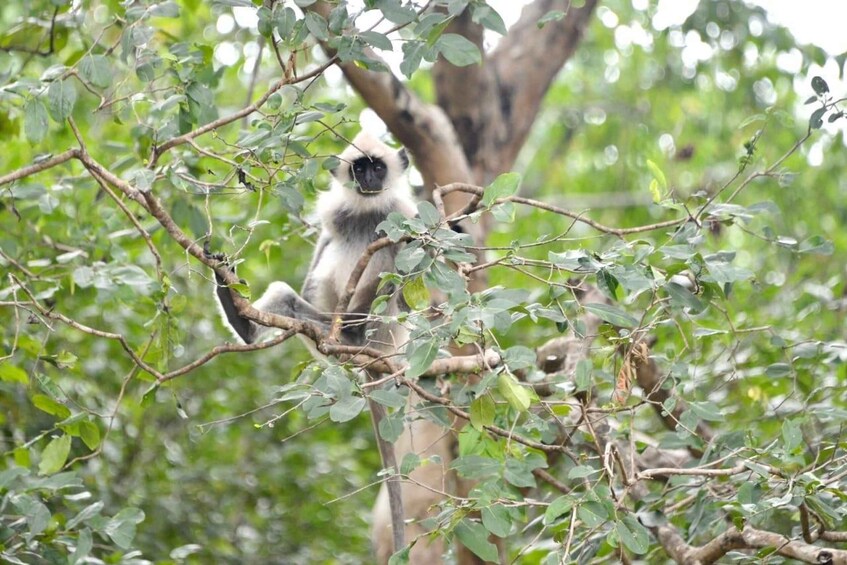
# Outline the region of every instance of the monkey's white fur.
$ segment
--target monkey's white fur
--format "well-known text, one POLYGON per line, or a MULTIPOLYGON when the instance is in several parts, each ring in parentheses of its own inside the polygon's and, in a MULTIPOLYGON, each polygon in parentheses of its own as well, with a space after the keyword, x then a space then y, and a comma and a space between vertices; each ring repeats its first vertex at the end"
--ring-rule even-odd
MULTIPOLYGON (((329 189, 318 197, 316 212, 322 230, 300 296, 286 283, 279 281, 271 283, 265 293, 253 304, 257 309, 286 316, 313 321, 328 327, 354 267, 370 243, 378 238, 375 227, 393 211, 410 218, 416 214, 416 208, 405 173, 408 163, 404 152, 392 148, 364 131, 354 138, 351 144, 338 156, 341 162, 335 171, 329 189), (351 172, 352 163, 363 157, 381 160, 385 166, 385 175, 380 192, 363 194, 356 188, 351 172)), ((373 301, 382 291, 377 291, 380 272, 393 271, 397 245, 376 252, 363 274, 349 305, 348 312, 363 316, 367 314, 373 301)), ((228 289, 219 286, 216 292, 224 319, 240 339, 251 343, 266 333, 268 328, 241 319, 234 310, 228 289)), ((365 327, 376 328, 371 346, 395 350, 405 341, 405 333, 393 324, 369 324, 365 327)), ((385 315, 399 314, 401 299, 396 292, 390 300, 385 315)))

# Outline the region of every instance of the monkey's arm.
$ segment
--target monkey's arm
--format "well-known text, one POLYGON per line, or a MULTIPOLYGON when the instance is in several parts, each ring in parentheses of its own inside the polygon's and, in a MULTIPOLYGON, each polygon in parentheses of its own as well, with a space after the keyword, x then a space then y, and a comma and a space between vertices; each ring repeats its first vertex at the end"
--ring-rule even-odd
POLYGON ((251 336, 255 336, 256 332, 252 326, 256 326, 256 324, 249 320, 242 317, 238 313, 231 294, 233 291, 228 288, 220 276, 215 271, 216 289, 215 287, 216 295, 224 320, 238 337, 246 343, 251 343, 255 340, 251 336))
MULTIPOLYGON (((318 323, 324 332, 329 331, 330 317, 320 312, 300 296, 287 284, 279 280, 270 284, 266 292, 252 305, 258 310, 291 318, 318 323)), ((222 278, 215 272, 215 279, 216 283, 215 294, 220 306, 223 319, 239 339, 248 344, 253 343, 273 328, 263 326, 241 316, 238 312, 232 296, 232 290, 228 288, 222 278)), ((227 260, 223 254, 209 254, 213 258, 223 261, 227 260)))

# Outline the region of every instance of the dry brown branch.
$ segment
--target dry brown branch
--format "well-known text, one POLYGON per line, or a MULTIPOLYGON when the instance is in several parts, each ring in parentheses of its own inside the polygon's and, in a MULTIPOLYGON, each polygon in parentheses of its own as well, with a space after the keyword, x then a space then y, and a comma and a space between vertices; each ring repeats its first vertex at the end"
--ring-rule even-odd
POLYGON ((22 179, 37 173, 51 168, 75 158, 79 157, 80 149, 70 149, 60 154, 40 161, 33 164, 0 176, 0 186, 22 179))
POLYGON ((194 361, 174 370, 164 374, 157 380, 161 383, 186 374, 203 365, 220 355, 226 353, 239 352, 237 353, 249 352, 267 349, 275 346, 287 340, 296 335, 296 332, 289 330, 269 340, 251 344, 226 344, 215 346, 205 354, 194 361))
MULTIPOLYGON (((630 228, 619 228, 609 227, 585 217, 583 213, 578 213, 540 201, 518 196, 496 199, 495 204, 506 202, 513 202, 530 206, 570 218, 576 221, 587 225, 600 232, 621 237, 628 235, 637 234, 680 225, 686 222, 689 218, 683 218, 630 228)), ((455 192, 462 192, 482 197, 484 193, 483 187, 465 183, 454 182, 437 188, 441 194, 445 195, 455 192)), ((463 215, 474 211, 462 209, 459 213, 463 215)), ((448 220, 458 219, 460 215, 448 216, 448 220)))
POLYGON ((273 85, 255 102, 227 116, 222 117, 197 128, 187 133, 173 138, 153 147, 153 152, 147 168, 155 168, 161 155, 174 147, 188 142, 204 134, 248 116, 263 106, 273 94, 286 85, 293 84, 309 80, 321 74, 335 62, 331 57, 328 61, 302 76, 281 79, 273 85))
POLYGON ((15 275, 10 275, 15 284, 26 294, 32 304, 45 319, 49 319, 56 320, 74 329, 93 336, 111 340, 117 341, 136 365, 149 373, 159 380, 163 375, 153 367, 148 364, 139 356, 135 352, 123 335, 96 329, 76 321, 52 309, 45 306, 36 300, 34 295, 15 275))
POLYGON ((703 546, 698 547, 687 544, 672 526, 660 526, 654 530, 661 544, 675 562, 686 565, 704 565, 716 562, 730 551, 737 549, 749 549, 772 548, 777 554, 807 563, 842 565, 847 565, 847 550, 820 547, 788 538, 780 534, 746 526, 740 531, 731 526, 724 532, 703 546))

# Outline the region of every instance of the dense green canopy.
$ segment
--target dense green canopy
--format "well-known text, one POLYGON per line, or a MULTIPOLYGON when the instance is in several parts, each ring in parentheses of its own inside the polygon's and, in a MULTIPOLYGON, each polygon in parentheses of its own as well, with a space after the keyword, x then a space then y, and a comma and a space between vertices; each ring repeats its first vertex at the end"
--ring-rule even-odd
MULTIPOLYGON (((573 56, 556 76, 511 175, 477 179, 486 189, 468 225, 486 226, 484 291, 465 288, 475 243, 445 228, 435 206, 423 204, 418 222, 397 222, 387 235, 411 238, 392 276, 414 310, 401 320, 413 329, 405 382, 364 389, 351 363, 315 362, 296 338, 263 350, 238 351, 216 311, 212 272, 198 251, 205 243, 232 256, 253 300, 275 279, 300 287, 318 231, 308 213, 339 152, 358 130, 364 104, 344 83, 333 63, 391 72, 370 48, 386 57, 398 78, 424 101, 438 102, 430 65, 438 56, 465 70, 484 59, 473 43, 446 28, 468 4, 490 50, 506 27, 485 2, 421 2, 379 1, 336 6, 326 18, 310 2, 33 0, 0 5, 0 311, 0 562, 79 563, 86 555, 111 563, 369 563, 369 528, 382 466, 363 397, 371 395, 391 412, 380 433, 393 441, 403 428, 409 386, 435 395, 421 410, 439 426, 454 427, 458 438, 453 462, 406 455, 400 472, 442 463, 476 483, 471 492, 444 498, 426 527, 488 560, 498 555, 489 533, 503 537, 503 554, 520 563, 690 558, 747 560, 817 559, 824 547, 847 563, 847 451, 843 432, 847 421, 847 270, 847 165, 841 108, 845 59, 796 42, 760 9, 730 0, 704 1, 682 24, 656 30, 654 3, 610 0, 597 7, 573 56), (454 367, 437 379, 417 378, 455 342, 497 352, 501 361, 471 380, 454 367), (560 335, 586 347, 568 369, 545 370, 535 350, 560 335), (723 553, 705 551, 712 540, 725 541, 723 553), (432 301, 440 322, 422 313, 432 301), (337 50, 330 60, 318 43, 337 50)), ((568 6, 539 19, 537 29, 561 21, 568 6)))

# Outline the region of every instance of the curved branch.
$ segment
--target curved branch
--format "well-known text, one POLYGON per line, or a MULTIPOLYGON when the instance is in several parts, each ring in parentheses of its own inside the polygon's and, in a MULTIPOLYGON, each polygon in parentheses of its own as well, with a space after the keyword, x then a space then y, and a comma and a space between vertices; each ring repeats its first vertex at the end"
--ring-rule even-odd
POLYGON ((773 548, 776 554, 808 563, 840 565, 847 565, 847 550, 825 548, 794 540, 780 534, 746 526, 740 531, 731 527, 703 546, 698 547, 687 544, 673 526, 660 526, 653 530, 661 544, 674 561, 688 565, 703 565, 715 562, 734 549, 750 549, 773 548))
POLYGON ((527 137, 550 85, 567 60, 574 54, 597 4, 598 0, 584 0, 581 7, 574 7, 570 0, 538 0, 525 7, 518 22, 514 25, 489 58, 496 78, 504 122, 485 157, 509 164, 506 169, 510 168, 527 137), (567 12, 564 18, 550 22, 538 30, 538 22, 544 15, 553 10, 567 12))
POLYGON ((0 177, 0 186, 19 180, 45 170, 51 168, 75 158, 79 158, 80 149, 74 148, 57 155, 36 163, 14 171, 0 177))
MULTIPOLYGON (((589 226, 600 232, 621 237, 628 235, 646 232, 664 228, 677 226, 686 222, 690 218, 680 218, 632 228, 617 228, 606 226, 588 218, 582 214, 540 201, 518 196, 511 196, 498 199, 493 203, 513 202, 530 206, 564 216, 589 226)), ((484 193, 484 187, 455 182, 444 186, 440 186, 437 190, 440 195, 447 195, 457 191, 475 195, 477 197, 482 197, 484 193)), ((447 221, 456 220, 465 214, 473 212, 473 208, 466 207, 448 216, 447 221)))

